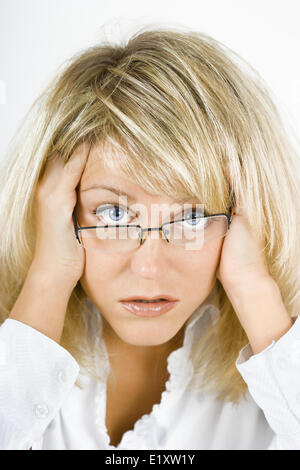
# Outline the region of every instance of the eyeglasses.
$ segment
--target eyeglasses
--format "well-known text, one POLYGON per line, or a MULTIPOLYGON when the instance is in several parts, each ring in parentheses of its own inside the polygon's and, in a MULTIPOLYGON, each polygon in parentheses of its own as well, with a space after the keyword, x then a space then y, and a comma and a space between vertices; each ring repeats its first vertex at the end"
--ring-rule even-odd
POLYGON ((164 223, 159 227, 155 227, 143 228, 139 225, 125 224, 127 225, 105 225, 100 223, 96 226, 82 227, 78 225, 76 215, 75 208, 72 215, 75 233, 77 239, 84 249, 93 251, 116 252, 124 252, 134 250, 143 244, 145 240, 144 232, 155 231, 161 231, 166 242, 173 246, 190 250, 201 250, 203 246, 212 241, 224 237, 229 229, 232 219, 233 201, 228 214, 222 213, 204 216, 179 219, 164 223))

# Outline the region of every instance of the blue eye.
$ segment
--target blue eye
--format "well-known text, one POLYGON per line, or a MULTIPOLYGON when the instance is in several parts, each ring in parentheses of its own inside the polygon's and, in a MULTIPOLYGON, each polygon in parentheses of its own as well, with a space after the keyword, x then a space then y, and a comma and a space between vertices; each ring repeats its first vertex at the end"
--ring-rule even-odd
MULTIPOLYGON (((98 207, 91 212, 96 215, 101 217, 102 221, 108 225, 114 222, 118 224, 128 224, 132 217, 135 215, 127 209, 117 204, 105 204, 98 207), (127 219, 123 217, 127 214, 127 219)), ((192 208, 186 211, 179 220, 184 218, 186 223, 190 226, 194 226, 199 224, 201 222, 200 217, 204 217, 208 214, 196 208, 192 208)), ((178 216, 174 219, 177 220, 178 216)))
POLYGON ((102 219, 103 219, 104 223, 110 224, 114 222, 122 224, 126 224, 130 221, 130 217, 129 220, 123 219, 124 218, 124 214, 129 214, 128 210, 127 210, 116 204, 110 204, 108 205, 100 206, 93 210, 93 214, 97 215, 101 215, 102 219))
POLYGON ((203 214, 203 212, 198 210, 194 208, 191 209, 184 214, 184 218, 186 222, 188 222, 189 225, 195 225, 199 224, 200 221, 201 223, 201 217, 205 217, 206 213, 203 214), (187 214, 193 214, 191 215, 185 215, 187 214), (190 222, 191 220, 191 224, 190 222))

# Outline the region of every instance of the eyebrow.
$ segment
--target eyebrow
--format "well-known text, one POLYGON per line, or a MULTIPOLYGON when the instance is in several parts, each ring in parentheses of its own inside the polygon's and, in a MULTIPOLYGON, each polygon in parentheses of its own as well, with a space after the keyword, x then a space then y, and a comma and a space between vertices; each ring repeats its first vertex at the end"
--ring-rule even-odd
POLYGON ((135 201, 135 198, 132 196, 121 190, 117 188, 105 185, 93 184, 93 185, 87 188, 81 190, 81 192, 85 192, 94 189, 104 189, 114 193, 119 196, 124 196, 128 197, 129 200, 135 201))
MULTIPOLYGON (((104 189, 114 193, 119 196, 125 196, 127 197, 129 201, 136 201, 136 198, 132 195, 128 194, 124 191, 121 190, 121 189, 105 185, 93 184, 93 185, 87 188, 81 190, 81 192, 85 192, 94 189, 104 189)), ((177 199, 173 199, 174 202, 183 203, 191 199, 190 197, 185 197, 187 198, 177 199)))

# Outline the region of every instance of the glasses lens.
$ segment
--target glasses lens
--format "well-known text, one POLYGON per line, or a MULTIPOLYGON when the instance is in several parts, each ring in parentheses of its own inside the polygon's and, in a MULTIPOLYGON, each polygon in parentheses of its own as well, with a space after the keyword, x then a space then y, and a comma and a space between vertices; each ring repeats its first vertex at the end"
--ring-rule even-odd
POLYGON ((139 228, 134 226, 98 226, 97 228, 80 230, 79 235, 84 248, 88 250, 100 250, 108 252, 119 252, 128 251, 137 248, 139 245, 139 228))
MULTIPOLYGON (((184 248, 187 250, 201 250, 203 246, 212 241, 216 240, 225 236, 228 229, 227 217, 225 216, 202 217, 164 224, 163 229, 164 237, 168 240, 170 245, 184 248)), ((85 249, 109 252, 123 252, 136 249, 140 245, 139 231, 139 227, 133 226, 120 225, 100 226, 93 228, 83 229, 79 231, 79 236, 82 244, 85 249)))
POLYGON ((163 229, 165 235, 172 244, 178 246, 183 247, 188 250, 199 250, 207 243, 222 237, 226 234, 228 228, 227 217, 225 216, 215 216, 213 217, 200 217, 172 223, 164 224, 163 229))

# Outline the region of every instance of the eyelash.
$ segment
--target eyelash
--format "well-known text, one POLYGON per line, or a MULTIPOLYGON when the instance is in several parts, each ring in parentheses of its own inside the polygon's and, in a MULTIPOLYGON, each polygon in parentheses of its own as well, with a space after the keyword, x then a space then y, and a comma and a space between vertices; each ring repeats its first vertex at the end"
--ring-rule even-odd
MULTIPOLYGON (((118 204, 111 203, 107 203, 102 206, 101 205, 96 207, 92 212, 95 215, 97 215, 97 209, 99 209, 99 207, 104 207, 106 208, 102 211, 100 212, 104 212, 104 210, 111 208, 119 208, 124 210, 130 212, 130 209, 124 207, 118 204)), ((189 212, 193 212, 197 209, 195 205, 193 205, 193 206, 186 210, 183 216, 189 211, 189 212)), ((211 215, 205 211, 204 212, 204 217, 211 215)))
POLYGON ((111 203, 107 203, 96 207, 92 212, 95 215, 97 215, 97 209, 101 208, 99 207, 103 207, 106 208, 102 210, 101 213, 108 209, 113 208, 119 208, 125 211, 129 211, 130 210, 118 204, 111 203))

